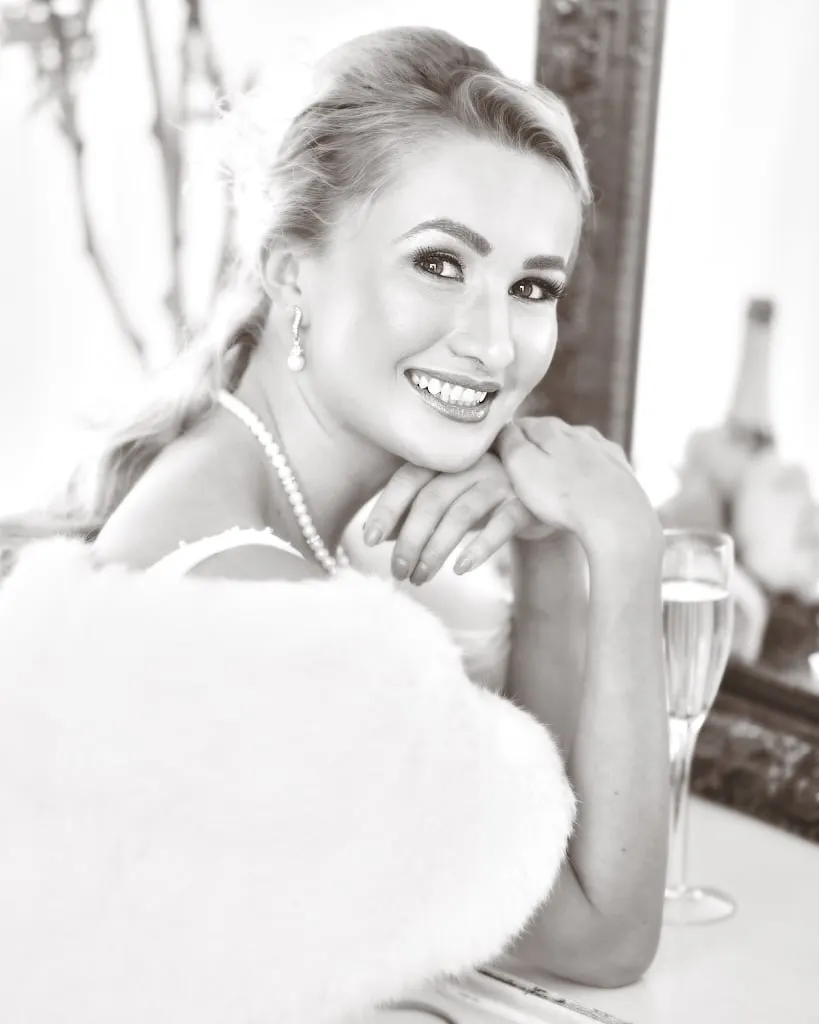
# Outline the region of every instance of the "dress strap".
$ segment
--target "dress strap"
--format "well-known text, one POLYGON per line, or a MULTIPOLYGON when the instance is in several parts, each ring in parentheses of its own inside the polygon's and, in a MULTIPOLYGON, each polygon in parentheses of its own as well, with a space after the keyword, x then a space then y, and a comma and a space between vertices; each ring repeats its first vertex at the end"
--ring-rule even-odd
POLYGON ((277 548, 303 559, 302 553, 268 529, 263 530, 235 527, 221 533, 199 539, 189 543, 182 542, 177 549, 172 551, 151 566, 147 571, 153 574, 176 577, 184 575, 209 558, 226 551, 248 545, 259 545, 277 548))

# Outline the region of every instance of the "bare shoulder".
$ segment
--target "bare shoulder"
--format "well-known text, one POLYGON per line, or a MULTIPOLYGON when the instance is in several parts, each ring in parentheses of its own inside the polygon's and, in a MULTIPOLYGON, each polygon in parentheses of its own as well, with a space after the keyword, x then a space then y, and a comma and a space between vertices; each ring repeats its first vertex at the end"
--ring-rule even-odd
MULTIPOLYGON (((106 523, 94 544, 94 559, 103 564, 119 564, 135 569, 148 569, 184 544, 219 535, 235 527, 260 530, 266 527, 259 461, 254 448, 243 445, 228 421, 223 428, 204 429, 178 440, 161 453, 106 523)), ((262 544, 251 544, 216 552, 191 571, 198 575, 253 579, 310 577, 312 566, 292 553, 262 544)))

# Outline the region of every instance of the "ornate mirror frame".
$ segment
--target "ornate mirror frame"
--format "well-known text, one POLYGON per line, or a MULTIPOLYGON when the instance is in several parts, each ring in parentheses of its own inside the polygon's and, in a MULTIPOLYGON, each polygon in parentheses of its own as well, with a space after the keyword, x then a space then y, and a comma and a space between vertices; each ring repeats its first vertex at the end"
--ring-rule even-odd
MULTIPOLYGON (((595 208, 561 314, 561 344, 546 380, 536 396, 536 407, 575 423, 591 423, 629 451, 631 443, 648 218, 651 194, 654 139, 666 0, 540 0, 536 79, 564 97, 572 110, 589 163, 595 198, 595 208)), ((819 842, 819 698, 782 684, 773 673, 733 662, 701 735, 694 762, 693 790, 708 798, 819 842)))

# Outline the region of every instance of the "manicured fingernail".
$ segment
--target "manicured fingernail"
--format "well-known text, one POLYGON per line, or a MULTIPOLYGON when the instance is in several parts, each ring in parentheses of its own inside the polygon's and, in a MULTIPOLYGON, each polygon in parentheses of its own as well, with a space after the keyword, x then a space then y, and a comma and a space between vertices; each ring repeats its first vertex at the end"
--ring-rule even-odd
POLYGON ((428 579, 429 573, 428 567, 424 562, 419 562, 412 574, 411 578, 411 582, 416 585, 419 585, 423 583, 428 579))
POLYGON ((364 538, 365 543, 369 546, 375 546, 383 540, 383 530, 378 526, 373 524, 371 525, 365 525, 364 538))
POLYGON ((462 574, 468 571, 473 567, 474 561, 472 557, 465 554, 457 559, 453 567, 453 571, 457 574, 462 574))
POLYGON ((393 576, 397 579, 402 580, 406 578, 408 574, 409 568, 407 561, 401 558, 394 559, 392 568, 393 576))

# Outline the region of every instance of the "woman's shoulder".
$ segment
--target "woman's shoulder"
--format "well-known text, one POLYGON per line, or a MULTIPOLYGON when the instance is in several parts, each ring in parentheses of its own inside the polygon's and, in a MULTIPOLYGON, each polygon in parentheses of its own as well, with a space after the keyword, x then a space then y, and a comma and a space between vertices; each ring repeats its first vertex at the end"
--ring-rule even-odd
POLYGON ((323 574, 289 545, 270 535, 254 485, 253 466, 245 466, 241 458, 228 458, 208 439, 184 438, 161 453, 106 523, 94 543, 94 560, 99 564, 119 564, 135 570, 148 570, 163 564, 171 571, 209 577, 253 580, 314 578, 323 574))

